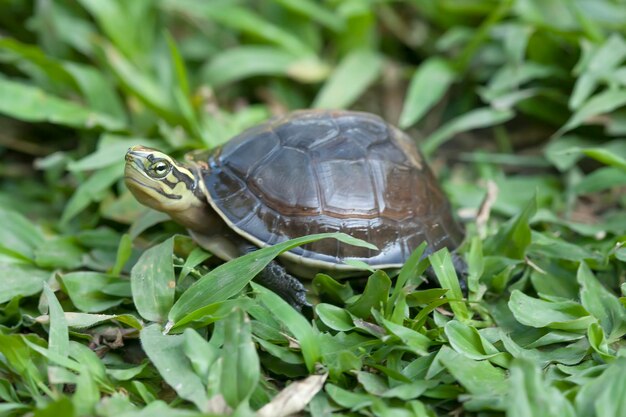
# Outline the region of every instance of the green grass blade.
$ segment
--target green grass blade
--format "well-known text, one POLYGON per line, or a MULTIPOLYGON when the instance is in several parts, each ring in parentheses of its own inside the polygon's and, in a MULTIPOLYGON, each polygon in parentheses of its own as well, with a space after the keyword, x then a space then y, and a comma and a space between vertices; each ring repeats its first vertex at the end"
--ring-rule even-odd
POLYGON ((417 122, 443 97, 450 85, 454 82, 456 74, 449 63, 444 60, 437 58, 431 58, 421 64, 414 74, 411 81, 407 95, 404 102, 402 112, 399 123, 400 127, 405 128, 411 126, 417 122))
POLYGON ((59 355, 67 357, 69 350, 69 338, 68 325, 62 308, 54 293, 50 288, 48 284, 44 282, 43 291, 46 298, 48 305, 50 320, 48 345, 49 349, 59 355))
POLYGON ((131 270, 131 285, 134 303, 140 315, 146 320, 156 322, 164 322, 174 302, 175 286, 175 277, 173 263, 174 236, 164 242, 145 251, 131 270))
POLYGON ((301 245, 325 238, 333 238, 347 244, 376 249, 376 247, 370 244, 341 233, 329 233, 306 236, 288 241, 252 252, 222 265, 216 268, 204 276, 181 295, 172 308, 168 316, 169 321, 168 328, 183 318, 188 314, 213 303, 226 300, 240 291, 277 256, 284 252, 301 245))
POLYGON ((470 111, 455 118, 446 123, 422 142, 421 147, 422 152, 428 157, 433 154, 436 149, 459 133, 470 130, 488 127, 501 124, 513 118, 514 114, 511 110, 500 110, 489 108, 479 108, 470 111))
POLYGON ((113 131, 125 129, 125 124, 112 116, 89 109, 82 105, 47 93, 39 88, 4 78, 0 78, 0 113, 21 120, 31 122, 46 122, 83 129, 92 129, 96 127, 101 127, 113 131))
POLYGON ((276 320, 280 322, 292 333, 299 344, 305 362, 308 370, 312 374, 315 370, 315 366, 320 359, 321 355, 318 335, 316 331, 304 317, 279 296, 259 285, 252 283, 254 290, 259 293, 258 297, 268 310, 272 312, 276 320))
POLYGON ((313 103, 312 107, 319 108, 345 108, 350 106, 379 76, 382 69, 383 59, 378 53, 367 50, 358 50, 350 53, 342 60, 319 92, 313 103))
POLYGON ((431 265, 442 288, 450 290, 446 294, 446 299, 448 297, 450 306, 453 311, 456 318, 462 322, 466 322, 471 318, 471 314, 463 300, 463 296, 456 272, 449 252, 445 248, 436 252, 430 256, 431 265))
POLYGON ((246 403, 259 382, 260 374, 260 367, 259 358, 252 340, 250 321, 241 309, 236 309, 225 319, 225 338, 222 353, 222 361, 221 388, 225 401, 234 409, 240 407, 242 403, 246 403))
POLYGON ((288 9, 293 11, 321 24, 334 31, 340 31, 345 28, 345 22, 341 15, 334 13, 318 3, 312 0, 277 0, 277 3, 288 9))
POLYGON ((185 346, 185 337, 182 335, 163 335, 159 325, 154 324, 145 328, 141 331, 140 338, 142 346, 144 350, 165 381, 173 388, 179 396, 194 403, 199 410, 206 411, 208 404, 206 389, 200 378, 194 371, 184 352, 185 346))

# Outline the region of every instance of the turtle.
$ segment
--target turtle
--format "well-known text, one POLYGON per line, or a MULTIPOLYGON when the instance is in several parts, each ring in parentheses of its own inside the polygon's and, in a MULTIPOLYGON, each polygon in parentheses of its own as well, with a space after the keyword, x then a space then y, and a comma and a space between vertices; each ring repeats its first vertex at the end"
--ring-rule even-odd
MULTIPOLYGON (((374 244, 379 250, 348 245, 333 239, 324 239, 290 250, 268 265, 255 280, 279 294, 298 310, 307 305, 306 290, 299 278, 309 278, 321 271, 332 271, 344 277, 364 272, 354 260, 366 263, 373 269, 399 269, 422 242, 428 243, 424 256, 445 247, 454 252, 464 239, 463 231, 453 214, 450 203, 414 142, 407 134, 376 115, 364 112, 331 110, 299 110, 273 119, 244 131, 218 148, 189 152, 182 163, 160 151, 139 145, 130 148, 125 157, 125 184, 140 203, 165 213, 188 230, 193 239, 202 247, 224 260, 229 260, 253 250, 305 235, 327 232, 342 232, 374 244)), ((455 266, 459 272, 464 269, 462 258, 454 256, 455 266)))

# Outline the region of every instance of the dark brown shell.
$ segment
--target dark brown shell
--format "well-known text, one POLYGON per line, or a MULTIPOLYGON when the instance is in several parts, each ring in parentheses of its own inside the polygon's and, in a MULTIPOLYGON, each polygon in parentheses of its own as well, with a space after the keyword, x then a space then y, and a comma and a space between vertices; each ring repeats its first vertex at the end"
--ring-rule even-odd
POLYGON ((462 240, 462 232, 452 215, 449 202, 411 139, 405 134, 372 114, 342 111, 298 111, 250 129, 235 137, 205 160, 204 179, 210 203, 233 229, 258 245, 269 245, 308 234, 340 231, 372 243, 381 250, 377 251, 346 245, 332 239, 325 239, 292 251, 295 255, 324 264, 337 264, 346 259, 357 259, 378 267, 400 266, 413 250, 425 240, 428 244, 428 253, 443 247, 456 248, 462 240))

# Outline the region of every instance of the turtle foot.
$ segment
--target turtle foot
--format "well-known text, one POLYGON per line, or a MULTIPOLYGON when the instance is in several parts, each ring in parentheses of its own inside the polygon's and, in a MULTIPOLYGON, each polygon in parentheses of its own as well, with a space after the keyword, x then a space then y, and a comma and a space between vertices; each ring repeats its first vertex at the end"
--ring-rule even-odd
POLYGON ((285 268, 276 261, 272 261, 255 279, 256 282, 273 291, 280 296, 298 311, 302 311, 303 308, 311 306, 306 297, 307 290, 299 280, 287 272, 285 268))

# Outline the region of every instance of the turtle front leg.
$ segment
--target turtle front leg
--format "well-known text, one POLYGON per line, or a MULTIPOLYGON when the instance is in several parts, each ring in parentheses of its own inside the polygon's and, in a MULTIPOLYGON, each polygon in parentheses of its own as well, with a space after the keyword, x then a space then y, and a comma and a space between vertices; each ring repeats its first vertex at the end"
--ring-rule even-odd
POLYGON ((256 282, 273 291, 283 298, 297 311, 301 311, 303 307, 311 306, 306 299, 306 289, 302 283, 296 278, 287 272, 285 268, 276 261, 272 261, 255 279, 256 282))

